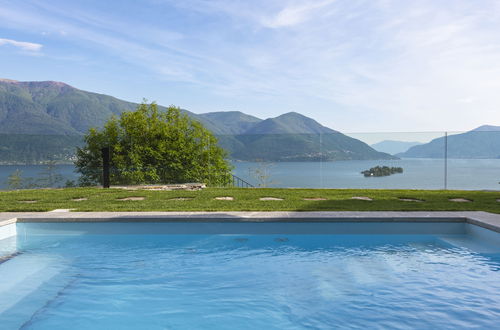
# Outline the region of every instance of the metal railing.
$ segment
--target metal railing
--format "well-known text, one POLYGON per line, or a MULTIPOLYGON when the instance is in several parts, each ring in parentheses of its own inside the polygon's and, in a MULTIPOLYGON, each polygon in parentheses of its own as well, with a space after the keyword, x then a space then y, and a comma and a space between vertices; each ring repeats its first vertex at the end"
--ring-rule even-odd
POLYGON ((233 174, 232 177, 232 185, 233 187, 246 188, 255 188, 255 186, 251 184, 239 177, 233 174))

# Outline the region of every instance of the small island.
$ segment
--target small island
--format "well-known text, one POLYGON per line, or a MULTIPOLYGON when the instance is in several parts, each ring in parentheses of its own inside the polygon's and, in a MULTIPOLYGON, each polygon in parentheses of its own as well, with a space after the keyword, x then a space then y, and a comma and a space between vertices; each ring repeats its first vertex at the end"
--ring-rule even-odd
POLYGON ((403 168, 399 167, 378 166, 369 169, 361 172, 365 177, 376 177, 387 176, 398 173, 403 173, 403 168))

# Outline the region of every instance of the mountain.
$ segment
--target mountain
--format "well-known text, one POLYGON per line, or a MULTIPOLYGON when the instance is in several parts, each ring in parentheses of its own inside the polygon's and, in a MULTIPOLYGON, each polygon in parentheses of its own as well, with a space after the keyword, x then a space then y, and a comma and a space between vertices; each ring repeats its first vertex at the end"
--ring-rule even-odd
MULTIPOLYGON (((82 135, 92 127, 102 127, 110 116, 135 109, 138 104, 125 101, 106 95, 80 90, 64 83, 51 81, 37 82, 22 82, 4 79, 0 79, 0 134, 13 136, 0 142, 0 162, 8 162, 24 160, 37 163, 47 157, 47 152, 59 160, 70 160, 71 156, 66 149, 72 149, 81 143, 82 135), (45 149, 46 153, 33 151, 35 149, 45 149), (59 135, 72 137, 58 140, 59 135), (19 143, 13 140, 14 136, 18 136, 19 143), (42 138, 46 135, 55 136, 50 138, 42 138)), ((185 114, 199 121, 219 138, 220 145, 228 150, 232 158, 240 160, 289 161, 362 159, 393 159, 390 155, 376 151, 366 144, 322 125, 310 118, 295 112, 286 113, 275 118, 261 119, 236 111, 195 114, 186 110, 182 110, 185 114)))
POLYGON ((270 118, 259 122, 254 125, 243 134, 228 137, 224 136, 219 137, 221 145, 230 151, 233 159, 253 161, 257 160, 280 161, 322 161, 361 159, 392 159, 396 158, 384 153, 378 152, 363 142, 321 125, 312 119, 295 112, 290 112, 274 118, 270 118))
POLYGON ((471 131, 482 132, 499 131, 500 131, 500 126, 487 125, 483 125, 471 131))
POLYGON ((60 82, 47 81, 43 82, 24 82, 0 80, 0 133, 24 134, 47 134, 72 135, 83 134, 91 127, 101 127, 111 115, 135 109, 136 104, 120 100, 110 96, 82 91, 60 82))
MULTIPOLYGON (((5 79, 0 79, 0 134, 30 134, 79 135, 84 134, 92 127, 101 127, 113 115, 118 115, 125 111, 135 110, 138 104, 121 100, 111 96, 80 90, 64 83, 51 81, 33 82, 23 82, 5 79)), ((185 110, 181 110, 197 120, 197 115, 185 110)), ((165 108, 160 106, 161 110, 165 108)))
POLYGON ((21 135, 7 134, 0 134, 0 165, 7 164, 38 164, 50 160, 68 163, 75 160, 75 148, 83 146, 84 143, 82 135, 31 135, 25 134, 21 135))
POLYGON ((383 152, 394 155, 400 153, 407 151, 409 148, 418 145, 423 144, 420 142, 413 142, 401 141, 389 140, 385 140, 371 145, 371 147, 378 151, 383 152))
POLYGON ((290 112, 274 118, 270 118, 259 122, 245 132, 246 135, 259 134, 318 134, 337 133, 337 132, 321 125, 314 120, 298 113, 294 112, 290 112))
MULTIPOLYGON (((457 134, 448 136, 448 158, 461 158, 465 159, 472 158, 495 158, 500 158, 500 126, 485 125, 465 133, 457 134)), ((428 143, 412 147, 407 151, 396 156, 400 157, 411 158, 444 158, 445 138, 441 137, 435 139, 428 143)))
POLYGON ((229 111, 225 112, 213 112, 202 114, 197 114, 197 119, 201 121, 204 125, 207 128, 217 135, 228 135, 243 134, 256 124, 262 121, 261 119, 243 113, 238 111, 229 111))
POLYGON ((239 142, 234 149, 226 145, 225 141, 221 139, 221 146, 225 147, 230 151, 231 157, 238 160, 257 161, 321 161, 348 160, 387 159, 397 159, 397 157, 376 151, 363 142, 349 137, 341 133, 320 135, 314 134, 270 134, 248 135, 240 135, 234 136, 234 139, 239 142))

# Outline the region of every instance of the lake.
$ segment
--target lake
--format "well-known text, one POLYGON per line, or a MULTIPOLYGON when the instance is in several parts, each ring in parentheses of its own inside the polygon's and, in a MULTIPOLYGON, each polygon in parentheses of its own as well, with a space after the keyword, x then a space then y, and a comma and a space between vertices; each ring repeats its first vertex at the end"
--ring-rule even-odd
MULTIPOLYGON (((258 180, 250 174, 258 168, 268 173, 268 185, 272 187, 313 188, 354 188, 407 189, 444 189, 444 159, 402 159, 400 160, 374 160, 352 161, 318 162, 281 162, 273 163, 235 162, 234 174, 257 186, 258 180), (385 166, 403 167, 404 173, 384 177, 364 177, 360 172, 378 165, 385 166)), ((448 168, 447 185, 448 189, 481 190, 500 190, 500 159, 448 159, 448 168)), ((22 170, 22 177, 39 177, 44 165, 0 165, 0 189, 7 189, 7 177, 17 169, 22 170)), ((77 176, 72 165, 57 165, 57 170, 65 179, 76 180, 77 176)))

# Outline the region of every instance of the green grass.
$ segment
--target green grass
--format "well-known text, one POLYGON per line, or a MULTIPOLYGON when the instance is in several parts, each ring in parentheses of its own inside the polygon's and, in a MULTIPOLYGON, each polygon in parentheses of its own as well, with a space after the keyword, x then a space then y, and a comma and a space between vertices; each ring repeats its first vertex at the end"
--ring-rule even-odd
POLYGON ((45 211, 56 209, 75 209, 75 211, 480 211, 500 213, 500 192, 482 191, 437 191, 415 190, 378 190, 356 189, 270 189, 216 188, 210 188, 199 191, 148 191, 144 190, 130 191, 115 189, 85 188, 70 188, 66 189, 54 189, 7 191, 0 192, 0 212, 45 211), (146 197, 141 201, 121 201, 117 199, 127 197, 146 197), (260 197, 274 197, 283 198, 283 201, 259 201, 260 197), (450 202, 449 198, 464 198, 472 201, 467 203, 450 202), (353 195, 370 197, 374 201, 352 200, 353 195), (233 201, 215 200, 214 197, 230 196, 235 197, 233 201), (327 200, 315 201, 306 201, 302 199, 315 197, 325 198, 327 200), (423 202, 400 201, 399 198, 409 198, 423 200, 423 202), (170 200, 171 198, 186 197, 193 199, 180 201, 170 200), (76 198, 88 198, 84 201, 71 201, 76 198), (37 203, 24 203, 21 201, 33 201, 37 203))

